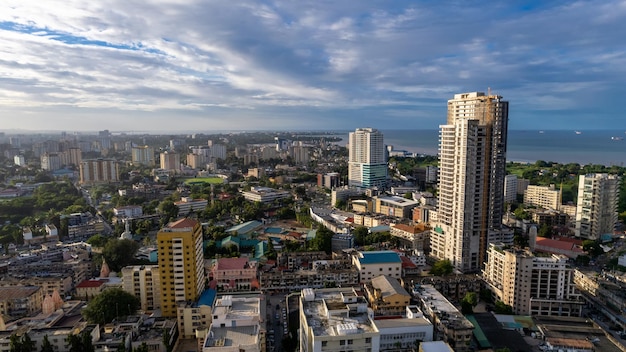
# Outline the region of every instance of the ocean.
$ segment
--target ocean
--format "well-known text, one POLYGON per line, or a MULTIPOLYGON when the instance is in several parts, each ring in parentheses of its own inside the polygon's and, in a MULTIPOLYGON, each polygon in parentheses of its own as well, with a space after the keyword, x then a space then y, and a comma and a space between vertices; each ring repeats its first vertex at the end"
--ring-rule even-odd
MULTIPOLYGON (((507 161, 534 163, 539 160, 563 163, 596 164, 609 166, 613 165, 626 166, 626 134, 624 130, 615 131, 601 130, 580 131, 566 130, 508 130, 507 161)), ((438 149, 438 130, 381 130, 386 145, 393 145, 395 150, 405 150, 413 153, 429 155, 437 155, 438 149)), ((348 141, 347 132, 342 141, 348 141)))

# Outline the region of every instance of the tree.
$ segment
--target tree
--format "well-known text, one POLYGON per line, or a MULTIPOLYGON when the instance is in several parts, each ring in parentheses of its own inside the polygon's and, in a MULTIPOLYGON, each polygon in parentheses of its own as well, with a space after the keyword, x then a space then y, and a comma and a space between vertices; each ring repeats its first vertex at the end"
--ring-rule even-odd
POLYGON ((478 295, 474 292, 468 292, 464 297, 461 302, 462 313, 465 314, 472 314, 473 312, 473 308, 477 305, 478 301, 478 295))
POLYGON ((102 252, 102 254, 106 261, 112 271, 119 272, 124 267, 130 264, 134 261, 134 257, 140 247, 138 243, 132 240, 126 239, 111 239, 106 244, 102 252))
POLYGON ((168 221, 175 219, 178 217, 179 209, 174 203, 172 200, 167 199, 165 200, 159 204, 158 209, 161 214, 163 214, 164 218, 168 221))
POLYGON ((94 247, 99 247, 101 248, 105 246, 108 240, 109 239, 105 237, 100 234, 98 234, 91 236, 86 242, 94 247))
POLYGON ((354 229, 352 233, 354 237, 355 245, 360 246, 364 246, 366 243, 367 237, 369 234, 369 229, 363 226, 360 226, 355 229, 354 229))
POLYGON ((334 235, 334 233, 324 226, 319 226, 321 227, 317 229, 315 238, 314 238, 310 242, 311 249, 315 251, 324 251, 329 254, 332 252, 332 238, 334 235))
POLYGON ((71 334, 67 337, 66 341, 69 348, 69 352, 94 352, 91 335, 85 331, 78 335, 71 334))
POLYGON ((42 342, 42 346, 40 352, 54 352, 54 349, 48 338, 48 335, 44 335, 43 341, 42 342))
POLYGON ((133 352, 148 352, 151 350, 149 350, 147 345, 144 341, 140 346, 133 349, 133 352))
POLYGON ((173 350, 174 345, 171 340, 171 336, 172 337, 169 329, 165 329, 163 330, 162 341, 163 343, 166 348, 166 352, 172 352, 173 350))
POLYGON ((501 301, 497 301, 495 304, 494 311, 497 314, 504 314, 511 315, 513 314, 513 310, 511 306, 506 304, 505 303, 501 301))
POLYGON ((115 288, 105 290, 94 298, 83 311, 83 315, 85 319, 92 323, 96 323, 102 325, 110 322, 118 316, 125 316, 134 314, 140 305, 139 299, 133 295, 121 289, 115 288))
POLYGON ((9 344, 10 352, 31 352, 35 346, 35 342, 29 337, 28 333, 24 333, 24 334, 20 336, 16 334, 11 335, 9 344))
POLYGON ((430 271, 430 274, 437 276, 444 276, 449 275, 453 272, 454 268, 451 262, 450 261, 446 259, 447 260, 440 260, 434 263, 430 271))

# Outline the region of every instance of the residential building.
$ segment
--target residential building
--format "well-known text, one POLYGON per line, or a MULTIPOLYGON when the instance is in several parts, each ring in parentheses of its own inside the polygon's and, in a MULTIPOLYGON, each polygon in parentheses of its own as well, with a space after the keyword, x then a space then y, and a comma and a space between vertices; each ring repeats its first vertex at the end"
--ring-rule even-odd
POLYGON ((504 183, 504 201, 507 203, 513 203, 517 202, 517 182, 518 178, 517 175, 510 174, 505 176, 504 183))
POLYGON ((131 150, 131 159, 133 164, 137 165, 137 164, 149 166, 155 166, 155 152, 154 148, 146 145, 144 146, 133 146, 131 150))
POLYGON ((528 250, 524 249, 518 249, 498 244, 490 244, 488 255, 488 260, 483 271, 483 278, 492 292, 496 301, 501 301, 512 307, 515 314, 526 315, 580 316, 584 302, 579 292, 574 285, 574 270, 569 266, 567 257, 555 254, 543 257, 537 256, 528 250))
POLYGON ((311 148, 307 146, 293 146, 289 148, 290 155, 293 161, 296 165, 307 165, 310 160, 310 152, 311 148))
POLYGON ((391 228, 390 234, 395 237, 399 238, 402 244, 408 247, 413 250, 423 251, 427 247, 430 231, 430 227, 429 227, 423 223, 418 224, 413 226, 404 224, 393 224, 389 227, 391 228))
POLYGON ((123 290, 137 297, 140 301, 140 306, 142 311, 153 311, 160 308, 160 299, 161 295, 159 265, 142 265, 140 266, 129 266, 122 268, 121 273, 123 290))
POLYGON ((37 286, 7 286, 5 287, 0 287, 0 316, 8 316, 14 318, 32 314, 42 309, 43 295, 41 287, 37 286))
POLYGON ((252 187, 250 191, 243 191, 242 194, 246 200, 256 202, 266 203, 270 203, 276 200, 285 199, 291 197, 290 192, 266 187, 252 187))
POLYGON ((474 92, 455 95, 448 103, 447 125, 440 125, 439 162, 439 194, 437 222, 432 236, 442 237, 433 243, 443 244, 442 248, 433 248, 432 254, 442 259, 448 259, 461 272, 474 272, 480 270, 485 258, 489 237, 498 237, 493 234, 502 231, 502 216, 504 208, 504 183, 505 173, 508 115, 508 102, 503 100, 501 96, 474 92))
POLYGON ((113 210, 114 215, 119 218, 130 218, 139 217, 143 215, 143 210, 141 206, 139 205, 126 205, 128 206, 115 207, 113 210))
POLYGON ((188 197, 181 197, 181 201, 173 202, 178 209, 178 216, 185 216, 192 212, 202 212, 206 207, 209 201, 205 199, 195 199, 188 197))
POLYGON ((364 285, 366 297, 373 311, 376 316, 388 316, 401 315, 406 312, 406 308, 409 306, 411 297, 409 293, 402 287, 398 279, 390 277, 386 275, 381 275, 374 278, 368 283, 364 285))
POLYGON ((597 241, 604 234, 613 234, 618 218, 618 214, 617 210, 620 185, 620 176, 603 173, 605 174, 589 174, 579 176, 579 182, 577 203, 575 236, 597 241))
POLYGON ((26 164, 25 159, 23 155, 15 155, 14 158, 14 164, 18 166, 25 166, 26 164))
POLYGON ((106 279, 86 279, 78 284, 75 288, 76 296, 83 300, 87 301, 92 299, 96 296, 100 294, 105 289, 106 285, 105 284, 109 281, 106 279))
POLYGON ((349 134, 348 148, 349 150, 348 171, 348 186, 359 188, 385 188, 387 183, 387 161, 385 155, 385 149, 383 139, 383 134, 378 130, 371 128, 359 128, 349 134))
POLYGON ((247 258, 244 257, 240 258, 221 258, 217 259, 211 270, 212 279, 215 284, 217 289, 219 292, 230 291, 251 291, 259 288, 257 277, 257 269, 256 262, 250 262, 247 258))
POLYGON ((319 174, 318 175, 318 186, 323 187, 330 189, 334 189, 334 188, 339 186, 341 181, 340 174, 336 172, 331 172, 333 173, 319 174))
POLYGON ((260 352, 265 350, 265 327, 263 322, 265 321, 261 315, 262 310, 261 305, 266 305, 259 295, 233 296, 227 295, 219 297, 215 303, 212 314, 212 322, 202 346, 202 352, 222 351, 233 352, 260 352))
POLYGON ((211 147, 211 157, 214 159, 226 159, 227 150, 225 145, 221 144, 213 144, 209 147, 211 147))
POLYGON ((174 152, 168 151, 160 153, 160 168, 164 170, 173 171, 178 171, 181 169, 180 154, 174 152))
POLYGON ((391 251, 358 251, 353 256, 353 265, 356 267, 360 274, 360 282, 365 283, 369 282, 374 278, 381 275, 386 275, 393 278, 400 279, 402 272, 402 262, 397 252, 391 251))
POLYGON ((110 159, 91 159, 87 160, 83 160, 80 164, 80 184, 110 183, 119 181, 119 164, 116 160, 110 159))
POLYGON ((537 207, 554 210, 558 210, 561 202, 561 190, 555 189, 555 185, 553 184, 549 186, 545 186, 529 185, 524 193, 524 204, 532 205, 537 207))
POLYGON ((60 169, 62 165, 61 162, 61 158, 60 158, 58 153, 45 153, 40 157, 41 165, 41 169, 43 170, 50 171, 54 171, 60 169))
POLYGON ((184 218, 168 224, 157 233, 158 257, 159 271, 161 282, 161 308, 164 317, 176 317, 178 302, 195 301, 205 289, 206 279, 204 268, 202 233, 200 223, 194 219, 184 218))
POLYGON ((326 284, 331 283, 338 287, 346 287, 357 286, 359 283, 359 272, 352 266, 348 264, 339 263, 335 260, 321 260, 313 262, 311 269, 300 267, 286 270, 274 269, 266 271, 261 271, 259 274, 260 287, 264 290, 301 290, 307 288, 323 288, 326 284))
POLYGON ((300 344, 299 351, 304 352, 339 351, 345 350, 378 352, 380 344, 380 333, 370 315, 366 300, 357 294, 353 288, 313 289, 307 288, 301 291, 299 310, 300 327, 298 340, 300 344))
POLYGON ((206 289, 199 298, 198 301, 190 302, 180 302, 178 306, 177 315, 177 319, 179 326, 179 333, 181 338, 188 339, 197 338, 197 334, 201 331, 206 331, 210 326, 212 318, 212 312, 216 297, 216 291, 211 289, 206 289))
POLYGON ((459 310, 438 291, 431 285, 421 285, 415 289, 416 298, 418 299, 420 308, 433 324, 435 329, 433 339, 447 341, 455 352, 465 352, 473 350, 470 344, 472 339, 474 326, 459 310))
POLYGON ((374 206, 374 212, 388 216, 407 219, 411 218, 411 213, 412 209, 418 206, 418 202, 414 200, 402 197, 396 196, 373 196, 374 206))
POLYGON ((375 318, 374 322, 379 332, 380 336, 379 351, 414 351, 417 345, 425 343, 433 340, 433 325, 416 305, 408 305, 401 317, 395 317, 393 318, 387 317, 380 319, 375 318))

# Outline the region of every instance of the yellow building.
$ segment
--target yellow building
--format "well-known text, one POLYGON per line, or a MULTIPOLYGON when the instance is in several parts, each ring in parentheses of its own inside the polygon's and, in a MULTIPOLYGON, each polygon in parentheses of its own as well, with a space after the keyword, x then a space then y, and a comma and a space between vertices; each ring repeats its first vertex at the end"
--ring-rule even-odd
POLYGON ((186 218, 170 223, 157 233, 159 271, 161 280, 161 306, 164 317, 176 317, 178 302, 195 301, 205 289, 206 281, 204 266, 202 236, 201 226, 198 221, 186 218))

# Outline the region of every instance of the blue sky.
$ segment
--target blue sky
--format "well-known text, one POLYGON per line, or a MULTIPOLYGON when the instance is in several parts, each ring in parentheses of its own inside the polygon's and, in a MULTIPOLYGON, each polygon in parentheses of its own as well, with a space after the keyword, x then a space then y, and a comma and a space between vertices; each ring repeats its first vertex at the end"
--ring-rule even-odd
POLYGON ((386 0, 304 1, 111 0, 107 1, 61 0, 4 0, 0 8, 0 129, 58 130, 77 131, 91 130, 190 131, 278 129, 350 129, 367 126, 383 129, 434 129, 445 122, 446 103, 455 93, 490 90, 510 101, 510 129, 626 129, 624 110, 620 103, 626 95, 626 1, 390 1, 386 0))

